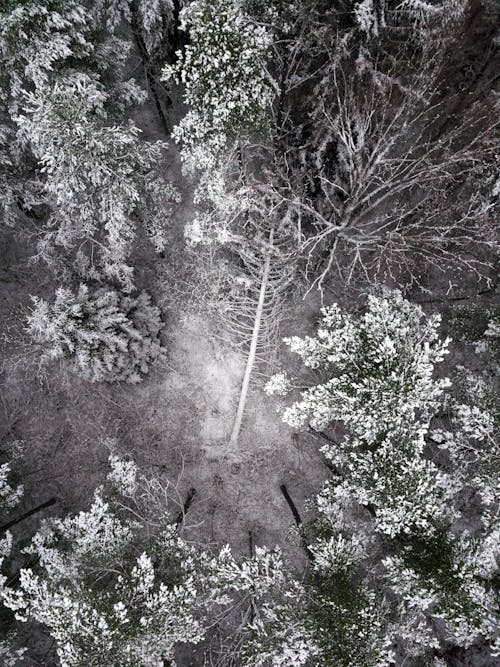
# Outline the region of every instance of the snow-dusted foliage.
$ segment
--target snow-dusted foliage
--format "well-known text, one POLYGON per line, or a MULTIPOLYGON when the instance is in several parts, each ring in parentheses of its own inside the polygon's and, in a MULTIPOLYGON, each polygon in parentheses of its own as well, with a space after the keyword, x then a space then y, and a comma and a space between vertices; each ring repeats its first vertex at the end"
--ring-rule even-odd
POLYGON ((38 88, 46 83, 63 62, 70 58, 83 59, 90 57, 95 48, 90 39, 90 24, 86 10, 82 4, 74 0, 29 0, 25 2, 3 2, 0 11, 0 61, 2 65, 1 77, 2 81, 1 94, 6 97, 11 112, 15 111, 23 92, 28 89, 38 88))
POLYGON ((132 270, 127 261, 135 235, 136 219, 141 220, 158 250, 164 248, 166 231, 173 204, 178 198, 177 192, 160 178, 159 164, 164 146, 160 143, 150 144, 139 139, 140 131, 134 126, 106 125, 106 92, 94 78, 84 74, 75 74, 56 81, 53 85, 42 86, 37 92, 26 95, 22 113, 17 118, 20 139, 31 148, 40 165, 43 182, 43 195, 52 212, 39 248, 41 253, 50 256, 55 247, 72 248, 76 246, 75 266, 80 275, 96 277, 102 274, 120 281, 127 290, 133 288, 132 270))
POLYGON ((154 362, 162 357, 163 351, 159 338, 162 325, 159 309, 151 304, 151 298, 144 291, 136 297, 123 295, 112 288, 101 288, 93 292, 85 285, 81 285, 77 293, 61 288, 57 291, 55 302, 51 304, 41 299, 34 298, 35 305, 28 319, 29 332, 43 347, 45 360, 69 358, 75 372, 89 382, 119 382, 138 383, 154 362))
MULTIPOLYGON (((32 101, 40 95, 39 103, 43 104, 53 84, 76 73, 92 76, 95 82, 102 77, 106 82, 107 100, 114 113, 122 113, 126 107, 144 99, 145 94, 123 69, 130 47, 118 36, 106 35, 99 29, 99 16, 83 3, 72 0, 28 0, 24 2, 13 1, 3 2, 0 8, 0 201, 2 206, 0 214, 8 225, 13 226, 26 215, 31 216, 36 206, 47 202, 40 190, 40 184, 33 172, 32 157, 21 137, 16 136, 16 119, 29 93, 32 101)), ((39 208, 34 217, 38 220, 39 208)))
POLYGON ((489 314, 487 324, 480 340, 475 341, 475 350, 477 354, 485 354, 489 356, 492 366, 492 371, 498 373, 500 369, 500 308, 498 308, 489 314))
POLYGON ((278 590, 274 591, 275 599, 263 606, 258 617, 246 629, 247 634, 242 653, 244 667, 266 667, 270 665, 278 667, 301 667, 310 663, 311 659, 318 655, 319 649, 316 645, 312 634, 305 624, 302 606, 305 602, 305 590, 298 582, 294 582, 283 589, 281 599, 277 597, 278 590))
MULTIPOLYGON (((440 341, 437 332, 440 320, 438 315, 426 318, 421 308, 406 301, 398 291, 379 296, 369 295, 366 312, 360 319, 353 317, 335 305, 325 309, 315 337, 285 339, 291 350, 301 357, 305 366, 319 372, 326 379, 302 393, 301 398, 285 411, 282 419, 294 428, 309 423, 315 430, 323 430, 333 422, 340 421, 348 424, 352 433, 364 439, 373 440, 389 430, 414 422, 419 416, 423 421, 436 406, 443 391, 449 384, 448 380, 438 380, 433 377, 434 364, 442 360, 447 350, 448 341, 440 341)), ((267 386, 268 394, 275 390, 278 383, 275 377, 267 386)))
POLYGON ((91 665, 116 665, 134 667, 149 667, 173 660, 175 648, 181 644, 196 644, 202 640, 210 623, 210 612, 230 603, 234 592, 254 598, 265 595, 283 576, 280 555, 260 548, 251 561, 237 563, 227 547, 215 556, 188 543, 180 537, 176 525, 169 522, 168 507, 164 507, 161 525, 145 545, 139 540, 140 532, 148 526, 148 517, 139 516, 134 500, 149 483, 139 475, 136 466, 113 455, 110 460, 112 470, 108 478, 109 489, 99 488, 89 509, 61 519, 46 520, 25 552, 37 557, 37 569, 21 569, 18 587, 3 589, 4 603, 14 611, 19 622, 36 621, 46 628, 54 640, 61 667, 87 667, 91 665))
MULTIPOLYGON (((388 606, 376 634, 387 652, 360 664, 392 664, 391 656, 426 658, 445 640, 465 648, 479 641, 489 644, 492 656, 498 652, 498 620, 494 589, 500 566, 498 555, 499 498, 497 410, 482 378, 461 370, 453 394, 448 380, 435 379, 435 367, 442 359, 449 343, 438 338, 439 317, 425 316, 421 308, 404 300, 398 291, 368 297, 365 315, 350 315, 336 306, 325 310, 315 337, 288 339, 289 346, 319 378, 319 383, 302 392, 301 398, 283 412, 283 419, 296 429, 309 424, 313 430, 330 432, 334 425, 344 433, 336 439, 324 434, 322 451, 333 473, 315 499, 317 517, 309 547, 314 571, 338 578, 338 573, 349 570, 371 594, 381 590, 398 602, 388 606), (478 497, 480 523, 470 528, 466 499, 472 491, 478 497)), ((294 382, 282 374, 270 380, 268 392, 282 395, 293 389, 294 382)), ((351 618, 346 609, 343 618, 351 618)))
POLYGON ((70 666, 95 664, 149 666, 171 658, 175 645, 181 642, 198 642, 202 636, 200 624, 195 615, 197 592, 192 575, 193 559, 190 548, 176 537, 174 528, 165 531, 150 549, 136 554, 133 549, 137 526, 130 513, 119 513, 118 505, 99 488, 89 509, 63 519, 47 520, 26 551, 38 557, 40 563, 37 571, 22 569, 18 590, 4 590, 4 600, 20 621, 35 620, 45 625, 56 642, 60 665, 70 666), (172 581, 165 580, 167 562, 172 566, 172 581))
MULTIPOLYGON (((17 483, 15 468, 16 460, 20 454, 22 449, 21 443, 15 442, 8 445, 0 444, 0 525, 11 517, 12 510, 18 505, 24 492, 23 486, 17 483)), ((11 614, 6 614, 0 598, 0 663, 4 667, 16 667, 27 649, 15 647, 18 645, 15 639, 15 628, 13 624, 11 614)), ((9 563, 11 559, 14 540, 11 532, 2 530, 0 534, 0 597, 8 579, 2 572, 8 572, 9 563)))
POLYGON ((182 154, 186 171, 191 172, 198 170, 212 170, 216 167, 221 167, 221 160, 228 143, 237 138, 241 139, 244 131, 261 130, 266 126, 269 108, 275 93, 275 85, 266 68, 266 57, 271 41, 271 35, 266 28, 253 23, 245 13, 241 3, 233 0, 197 0, 188 4, 181 12, 181 28, 189 33, 189 43, 179 57, 178 63, 166 66, 163 75, 165 80, 174 79, 185 86, 184 99, 190 110, 174 130, 174 138, 182 144, 182 154))
MULTIPOLYGON (((132 25, 141 32, 147 49, 151 52, 157 48, 170 24, 173 19, 174 11, 174 0, 97 0, 94 4, 94 9, 109 31, 113 33, 120 29, 120 24, 124 21, 132 25), (137 25, 133 24, 137 16, 137 25)), ((179 0, 179 5, 184 3, 179 0)))
POLYGON ((70 57, 87 58, 94 48, 89 40, 89 32, 83 8, 76 2, 62 2, 58 0, 43 0, 28 2, 16 1, 2 2, 0 8, 0 220, 9 226, 14 226, 19 216, 18 204, 20 199, 28 208, 31 195, 29 183, 30 178, 26 173, 26 161, 20 153, 16 140, 15 127, 12 117, 18 111, 20 101, 26 90, 32 90, 46 82, 70 57))
POLYGON ((16 649, 12 647, 11 643, 7 640, 2 639, 0 642, 0 663, 4 667, 18 667, 26 651, 26 649, 16 649))
POLYGON ((129 52, 130 44, 115 35, 102 35, 100 23, 101 18, 97 6, 89 8, 85 3, 74 0, 29 0, 21 1, 3 2, 0 11, 0 61, 2 65, 0 99, 5 102, 10 114, 16 114, 24 92, 31 92, 54 81, 60 76, 77 70, 98 75, 106 75, 108 91, 118 107, 143 99, 144 95, 133 81, 122 70, 129 52))
POLYGON ((9 143, 12 139, 13 135, 12 129, 8 125, 4 124, 0 121, 0 225, 5 225, 10 227, 14 226, 16 219, 16 183, 13 176, 14 166, 14 161, 11 154, 9 143))
POLYGON ((382 597, 369 589, 357 575, 355 569, 347 566, 342 568, 318 570, 305 583, 293 582, 274 591, 275 598, 262 607, 258 616, 247 628, 247 635, 243 650, 243 664, 247 667, 266 667, 270 665, 300 667, 307 665, 345 665, 351 667, 362 665, 381 667, 391 664, 392 654, 390 644, 385 635, 387 608, 382 597))
POLYGON ((3 520, 8 513, 18 504, 23 494, 23 485, 12 485, 11 479, 11 466, 10 462, 2 462, 0 465, 0 520, 3 520))
POLYGON ((397 555, 386 557, 383 561, 387 583, 395 594, 399 596, 405 615, 425 616, 433 622, 443 622, 443 634, 437 632, 433 643, 438 646, 437 637, 444 638, 451 643, 463 647, 468 647, 479 641, 490 644, 492 655, 498 655, 500 637, 498 622, 498 603, 495 588, 495 578, 499 573, 498 544, 493 545, 498 536, 498 518, 492 544, 490 526, 475 537, 465 534, 458 536, 444 532, 439 534, 431 541, 427 541, 416 535, 404 544, 397 555), (490 565, 486 570, 482 565, 485 561, 490 565))
MULTIPOLYGON (((0 524, 7 520, 12 511, 19 503, 24 493, 24 489, 23 485, 17 483, 16 476, 13 467, 20 454, 22 446, 21 443, 15 442, 8 445, 2 444, 0 448, 0 524)), ((0 535, 0 568, 4 559, 10 555, 12 546, 12 534, 8 531, 0 535)), ((1 587, 3 579, 0 573, 0 587, 1 587)), ((0 642, 0 657, 2 648, 0 642)))
POLYGON ((443 0, 439 2, 427 2, 423 0, 402 0, 391 4, 385 0, 362 0, 353 4, 353 12, 355 21, 360 31, 369 37, 378 37, 380 31, 388 26, 399 26, 410 25, 416 32, 424 30, 429 21, 438 17, 448 18, 450 14, 456 14, 463 10, 465 3, 461 0, 443 0))
POLYGON ((441 422, 431 433, 432 441, 449 456, 455 467, 455 475, 463 485, 472 487, 487 506, 496 507, 500 502, 500 483, 499 479, 500 457, 500 395, 498 389, 498 381, 500 365, 500 337, 499 333, 500 311, 498 307, 473 306, 454 309, 449 316, 448 324, 454 339, 464 344, 469 353, 476 352, 481 363, 481 371, 472 372, 463 366, 458 366, 452 393, 447 402, 448 419, 441 422))

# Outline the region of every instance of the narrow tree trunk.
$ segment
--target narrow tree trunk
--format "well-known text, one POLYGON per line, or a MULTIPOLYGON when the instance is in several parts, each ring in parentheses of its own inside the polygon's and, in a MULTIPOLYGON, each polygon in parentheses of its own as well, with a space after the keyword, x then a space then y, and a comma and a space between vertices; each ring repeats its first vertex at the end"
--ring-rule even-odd
POLYGON ((193 487, 191 487, 188 492, 187 496, 182 509, 178 514, 175 520, 175 524, 177 527, 181 525, 191 505, 196 493, 196 489, 193 487))
POLYGON ((313 556, 308 545, 304 531, 303 524, 302 520, 298 511, 291 497, 288 492, 286 485, 282 484, 280 487, 280 490, 286 501, 293 515, 298 531, 300 538, 301 545, 310 561, 313 561, 313 556))
POLYGON ((143 63, 144 68, 149 90, 155 104, 161 123, 166 135, 169 136, 170 134, 167 117, 165 113, 158 93, 156 79, 153 70, 153 65, 145 43, 141 33, 138 18, 137 0, 133 0, 131 4, 131 25, 136 45, 143 63))
POLYGON ((26 512, 18 518, 10 521, 2 526, 0 526, 0 534, 4 533, 9 529, 44 509, 49 507, 53 505, 57 502, 57 498, 52 498, 26 512))
MULTIPOLYGON (((269 279, 271 247, 269 249, 265 261, 260 290, 258 303, 255 316, 250 348, 248 356, 239 399, 238 407, 230 439, 230 446, 235 447, 237 446, 247 399, 250 380, 255 360, 261 325, 264 303, 269 279)), ((271 230, 269 238, 269 245, 272 246, 273 240, 273 231, 271 230)))
POLYGON ((253 536, 253 532, 251 531, 252 530, 248 531, 248 537, 249 555, 251 559, 253 557, 255 552, 253 536))

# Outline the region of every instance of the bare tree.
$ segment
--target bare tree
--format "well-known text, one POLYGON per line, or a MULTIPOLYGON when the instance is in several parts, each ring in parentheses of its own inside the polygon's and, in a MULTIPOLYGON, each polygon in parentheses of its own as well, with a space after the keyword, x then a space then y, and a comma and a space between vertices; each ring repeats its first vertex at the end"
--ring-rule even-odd
POLYGON ((236 223, 238 232, 228 238, 225 244, 216 251, 216 256, 209 254, 210 260, 205 266, 209 273, 216 274, 217 286, 213 293, 209 306, 230 346, 245 358, 245 367, 237 409, 229 443, 230 447, 236 448, 244 416, 251 380, 268 373, 276 351, 276 342, 281 323, 286 312, 286 299, 297 276, 294 264, 297 245, 289 223, 276 215, 265 215, 270 212, 265 202, 260 204, 263 208, 257 212, 258 193, 254 191, 251 201, 255 208, 252 212, 244 211, 236 223))
POLYGON ((495 79, 493 33, 484 13, 467 11, 469 3, 463 1, 456 12, 442 10, 416 24, 414 15, 387 16, 380 24, 375 35, 362 37, 346 15, 332 12, 328 21, 311 9, 309 20, 297 21, 287 44, 275 44, 275 61, 281 69, 280 94, 272 110, 276 149, 267 163, 272 165, 272 174, 261 181, 275 205, 287 206, 302 240, 300 253, 309 282, 321 289, 333 270, 339 269, 347 283, 360 274, 370 282, 386 276, 419 282, 419 272, 430 263, 444 271, 451 267, 468 270, 487 278, 500 244, 495 229, 495 199, 498 194, 494 165, 499 153, 497 99, 494 89, 495 79))

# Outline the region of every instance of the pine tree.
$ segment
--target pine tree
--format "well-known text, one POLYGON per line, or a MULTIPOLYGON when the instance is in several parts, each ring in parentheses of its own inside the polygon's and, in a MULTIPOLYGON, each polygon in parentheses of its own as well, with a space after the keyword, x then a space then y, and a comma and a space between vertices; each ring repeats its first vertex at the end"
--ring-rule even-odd
POLYGON ((74 267, 82 277, 98 277, 104 275, 120 281, 127 291, 133 288, 133 270, 127 262, 135 236, 136 218, 141 219, 157 250, 162 250, 165 246, 169 218, 178 195, 174 188, 160 178, 157 167, 165 146, 160 143, 150 144, 139 139, 140 130, 134 126, 107 125, 105 121, 108 95, 96 79, 81 73, 70 75, 25 96, 23 111, 16 119, 21 140, 30 147, 40 164, 43 187, 41 195, 52 211, 39 244, 40 253, 49 257, 58 248, 75 249, 74 267))
POLYGON ((181 12, 181 28, 189 34, 189 42, 176 64, 165 67, 163 76, 166 81, 173 79, 185 86, 184 99, 189 108, 188 113, 174 129, 174 138, 182 144, 182 153, 185 169, 193 174, 197 170, 211 172, 215 167, 222 168, 225 152, 230 144, 246 132, 265 129, 271 102, 274 96, 275 83, 266 70, 265 59, 272 38, 267 29, 254 23, 238 2, 219 0, 199 0, 189 3, 181 12))
POLYGON ((85 60, 90 57, 94 49, 90 39, 90 31, 91 25, 84 7, 75 0, 67 2, 59 0, 28 0, 28 2, 15 2, 9 3, 1 8, 0 35, 0 60, 2 64, 1 82, 2 94, 6 99, 10 112, 15 114, 23 92, 35 89, 48 82, 54 71, 60 68, 70 58, 85 60))
MULTIPOLYGON (((94 112, 94 121, 99 117, 102 124, 121 117, 125 109, 145 100, 145 93, 123 70, 131 44, 115 35, 103 35, 99 12, 76 1, 46 0, 30 0, 26 2, 3 2, 0 12, 0 161, 2 168, 0 201, 5 222, 12 226, 25 215, 40 235, 40 224, 45 221, 47 211, 59 203, 60 211, 54 211, 40 242, 40 254, 55 261, 53 242, 67 246, 82 230, 82 224, 88 231, 93 221, 79 219, 73 203, 76 228, 70 231, 66 216, 70 213, 62 205, 62 189, 68 188, 68 208, 71 208, 76 186, 74 171, 64 183, 54 184, 54 173, 47 172, 47 183, 40 171, 36 172, 33 158, 44 161, 43 139, 27 128, 26 107, 31 105, 41 111, 45 105, 45 140, 49 129, 47 120, 50 115, 57 126, 57 113, 65 114, 55 99, 66 86, 66 114, 71 115, 72 104, 83 103, 68 93, 69 80, 93 82, 86 91, 92 100, 85 108, 94 112), (22 117, 25 121, 20 131, 17 122, 22 117), (50 104, 53 90, 55 107, 50 104), (100 107, 98 112, 95 100, 99 98, 100 107), (54 228, 61 223, 60 231, 54 228)), ((70 169, 72 145, 75 150, 74 160, 84 162, 79 185, 87 178, 87 186, 93 175, 84 169, 94 169, 94 179, 100 166, 83 159, 77 148, 84 151, 85 139, 80 133, 80 145, 63 130, 62 135, 66 138, 65 168, 70 169)), ((90 241, 86 240, 76 264, 89 273, 87 250, 90 241)), ((94 182, 85 194, 79 189, 82 216, 89 213, 82 201, 92 199, 94 182)), ((156 213, 151 210, 153 234, 159 239, 156 213)), ((90 132, 89 119, 84 117, 78 131, 85 126, 90 132)), ((86 148, 92 152, 92 137, 87 136, 86 148)), ((166 201, 169 186, 159 201, 166 201)), ((123 127, 123 136, 129 136, 128 128, 123 127)), ((162 209, 159 217, 165 217, 166 210, 162 209)), ((121 247, 117 247, 116 254, 120 257, 121 247)), ((58 157, 62 158, 60 140, 58 157)), ((56 127, 52 139, 58 137, 56 127)), ((144 202, 150 197, 145 193, 144 202)), ((131 270, 124 267, 125 274, 131 270)), ((108 137, 108 148, 112 148, 108 137)))
POLYGON ((97 7, 89 8, 77 0, 28 0, 20 2, 14 0, 3 4, 0 10, 0 61, 2 65, 0 76, 2 98, 11 116, 16 114, 23 96, 27 92, 32 92, 62 76, 77 71, 106 79, 108 93, 120 108, 127 98, 136 100, 144 97, 136 84, 121 71, 129 53, 130 43, 110 33, 103 40, 102 19, 97 7))
POLYGON ((86 285, 81 285, 77 293, 61 288, 57 291, 55 303, 51 304, 41 299, 34 298, 35 305, 28 319, 28 327, 31 334, 44 348, 44 360, 70 358, 73 371, 89 382, 118 382, 139 383, 153 363, 162 357, 163 351, 159 338, 162 325, 159 308, 151 305, 151 298, 144 292, 135 297, 126 296, 110 288, 101 288, 92 293, 86 285))

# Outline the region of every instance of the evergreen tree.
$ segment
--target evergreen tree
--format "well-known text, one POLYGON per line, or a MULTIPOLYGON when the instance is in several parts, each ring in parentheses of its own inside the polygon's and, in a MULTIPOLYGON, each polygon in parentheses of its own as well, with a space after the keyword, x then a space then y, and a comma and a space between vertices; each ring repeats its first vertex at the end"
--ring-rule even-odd
POLYGON ((189 34, 189 43, 175 65, 167 65, 164 70, 164 80, 174 79, 185 86, 184 99, 189 108, 188 113, 174 129, 174 138, 182 144, 182 156, 186 170, 192 174, 197 170, 211 172, 216 168, 223 168, 224 155, 230 145, 246 132, 266 128, 270 105, 274 96, 276 85, 266 69, 266 57, 271 41, 271 35, 266 28, 253 22, 239 2, 220 0, 198 0, 189 4, 181 11, 181 28, 189 34))
POLYGON ((75 74, 58 80, 52 85, 42 86, 37 92, 26 95, 23 111, 17 118, 20 139, 31 148, 39 162, 43 176, 43 197, 52 210, 39 245, 40 252, 50 257, 55 247, 75 248, 75 267, 81 276, 99 277, 103 275, 119 280, 128 291, 133 288, 132 269, 127 262, 135 235, 136 218, 142 220, 158 251, 164 248, 167 225, 173 202, 178 200, 177 192, 159 177, 157 167, 164 145, 140 142, 138 127, 105 125, 107 94, 95 79, 85 74, 75 74))
POLYGON ((101 288, 92 293, 86 285, 81 285, 76 294, 64 288, 58 290, 53 304, 34 297, 35 306, 28 319, 28 327, 31 334, 45 349, 44 356, 45 360, 69 358, 74 371, 89 382, 119 382, 138 383, 148 371, 152 363, 161 358, 163 351, 159 338, 159 333, 162 327, 159 308, 151 305, 151 298, 144 292, 135 297, 125 296, 110 288, 101 288))
MULTIPOLYGON (((35 160, 41 157, 38 153, 33 156, 25 137, 17 135, 17 118, 28 97, 33 101, 40 94, 40 104, 56 80, 79 71, 81 75, 91 75, 95 84, 98 79, 106 80, 107 99, 111 100, 114 113, 123 111, 124 107, 144 98, 144 94, 131 79, 123 77, 122 67, 127 57, 128 48, 123 40, 111 35, 103 41, 99 28, 98 16, 83 4, 73 0, 67 2, 59 0, 29 0, 25 2, 3 2, 0 12, 0 163, 2 170, 0 181, 2 188, 0 196, 1 214, 6 224, 13 226, 20 221, 36 226, 38 232, 48 210, 54 203, 50 188, 43 192, 43 177, 36 169, 35 160)), ((45 237, 40 248, 42 254, 49 255, 53 250, 45 237)), ((61 235, 67 234, 67 230, 62 230, 61 235)), ((50 224, 56 223, 53 217, 50 224)))

